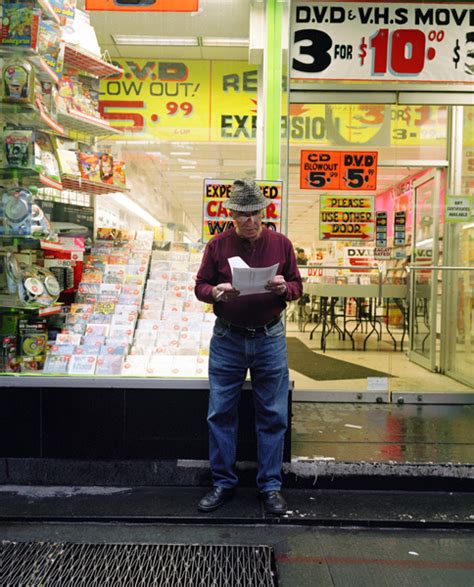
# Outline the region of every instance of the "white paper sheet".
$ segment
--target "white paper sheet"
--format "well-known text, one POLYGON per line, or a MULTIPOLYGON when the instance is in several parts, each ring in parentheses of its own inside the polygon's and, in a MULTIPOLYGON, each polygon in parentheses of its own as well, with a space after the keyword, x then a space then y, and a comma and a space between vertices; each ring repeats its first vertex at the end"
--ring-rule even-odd
POLYGON ((260 268, 251 268, 239 257, 233 257, 228 259, 229 264, 232 272, 232 286, 239 291, 241 296, 266 293, 271 293, 265 287, 268 281, 274 278, 278 268, 278 263, 272 266, 260 268))

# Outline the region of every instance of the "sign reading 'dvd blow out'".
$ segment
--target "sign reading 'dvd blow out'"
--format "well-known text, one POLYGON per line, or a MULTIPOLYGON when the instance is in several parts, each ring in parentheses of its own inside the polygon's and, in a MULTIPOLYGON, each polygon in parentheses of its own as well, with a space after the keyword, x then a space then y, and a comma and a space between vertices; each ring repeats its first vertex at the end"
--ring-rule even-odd
MULTIPOLYGON (((229 211, 223 206, 223 202, 230 196, 232 186, 235 180, 233 179, 204 179, 204 186, 203 209, 203 241, 208 242, 213 236, 233 227, 233 222, 229 211)), ((265 197, 269 198, 269 203, 264 212, 264 217, 262 223, 268 228, 275 231, 280 231, 281 225, 282 193, 283 185, 283 181, 274 181, 256 180, 257 184, 260 188, 265 197)))

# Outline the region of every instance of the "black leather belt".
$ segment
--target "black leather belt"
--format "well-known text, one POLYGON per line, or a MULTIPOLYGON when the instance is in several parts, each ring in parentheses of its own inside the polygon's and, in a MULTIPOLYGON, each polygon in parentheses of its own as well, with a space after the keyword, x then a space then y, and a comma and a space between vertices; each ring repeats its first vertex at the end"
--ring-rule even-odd
POLYGON ((264 325, 252 328, 252 327, 237 326, 221 318, 218 318, 222 324, 231 330, 231 331, 246 337, 252 338, 259 334, 265 333, 267 329, 272 327, 276 325, 280 322, 281 318, 279 315, 264 325))

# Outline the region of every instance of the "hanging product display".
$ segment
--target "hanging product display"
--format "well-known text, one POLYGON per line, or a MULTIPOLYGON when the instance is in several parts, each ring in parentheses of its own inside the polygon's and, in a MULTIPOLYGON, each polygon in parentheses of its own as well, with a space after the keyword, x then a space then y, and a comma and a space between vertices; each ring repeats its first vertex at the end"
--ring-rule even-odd
POLYGON ((35 72, 32 66, 28 61, 16 58, 4 60, 2 71, 2 99, 4 102, 23 103, 33 103, 35 90, 35 72))

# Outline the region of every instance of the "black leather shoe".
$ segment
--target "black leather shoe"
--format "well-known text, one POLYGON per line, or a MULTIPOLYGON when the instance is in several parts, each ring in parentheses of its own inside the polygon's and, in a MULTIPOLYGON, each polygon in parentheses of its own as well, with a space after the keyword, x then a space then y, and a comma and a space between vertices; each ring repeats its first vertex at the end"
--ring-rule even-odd
POLYGON ((276 514, 280 515, 286 513, 287 509, 287 504, 283 496, 279 490, 271 490, 269 491, 260 493, 260 496, 263 501, 264 507, 266 513, 276 514))
POLYGON ((234 488, 225 488, 218 486, 216 486, 201 499, 198 504, 198 510, 204 512, 209 512, 217 509, 227 501, 233 497, 234 493, 234 488))

